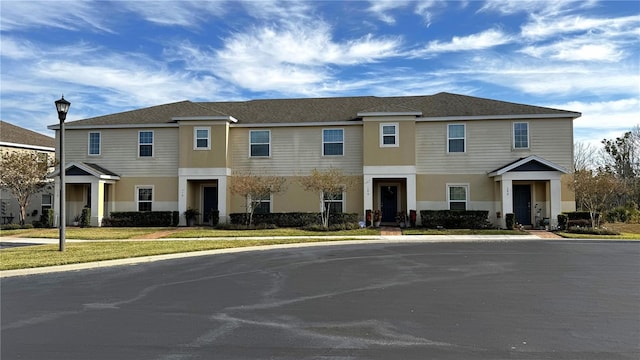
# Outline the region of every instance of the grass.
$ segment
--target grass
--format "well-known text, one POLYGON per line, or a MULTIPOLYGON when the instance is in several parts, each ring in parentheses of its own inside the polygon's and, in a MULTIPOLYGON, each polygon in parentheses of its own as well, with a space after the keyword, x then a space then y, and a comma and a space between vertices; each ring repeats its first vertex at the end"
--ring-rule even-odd
POLYGON ((263 229, 259 230, 222 230, 207 228, 200 228, 194 229, 190 228, 188 229, 165 235, 164 238, 205 238, 228 237, 260 237, 283 236, 347 236, 380 235, 379 229, 369 229, 369 228, 353 230, 331 231, 310 231, 293 228, 263 229))
POLYGON ((561 232, 557 233, 561 236, 566 238, 583 239, 594 239, 617 240, 640 240, 640 224, 612 223, 608 223, 603 226, 609 229, 620 233, 620 235, 595 235, 561 232))
MULTIPOLYGON (((150 234, 161 231, 172 230, 176 230, 176 228, 109 228, 105 227, 97 228, 83 228, 67 227, 65 233, 65 238, 70 239, 99 240, 106 240, 129 239, 150 234)), ((0 236, 10 236, 32 238, 59 238, 59 231, 56 227, 50 229, 31 229, 9 230, 1 230, 0 236)))
POLYGON ((155 255, 241 247, 264 245, 284 244, 308 242, 333 241, 328 239, 317 239, 237 240, 207 240, 195 241, 191 240, 159 241, 104 241, 88 243, 67 243, 64 252, 58 251, 58 245, 45 245, 11 248, 0 251, 0 270, 6 270, 50 266, 99 261, 155 255))

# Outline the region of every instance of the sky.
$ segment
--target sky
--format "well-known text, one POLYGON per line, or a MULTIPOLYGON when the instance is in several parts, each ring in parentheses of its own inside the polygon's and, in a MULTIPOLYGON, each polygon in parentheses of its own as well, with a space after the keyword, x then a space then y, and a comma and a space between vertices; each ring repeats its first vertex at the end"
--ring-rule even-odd
POLYGON ((46 126, 58 123, 54 103, 62 94, 72 104, 66 121, 70 121, 185 100, 198 101, 229 101, 258 99, 350 96, 384 96, 429 95, 446 92, 581 112, 583 116, 574 121, 574 141, 597 145, 604 138, 614 138, 640 124, 640 1, 492 1, 275 1, 24 1, 4 0, 0 4, 0 120, 53 136, 46 126))

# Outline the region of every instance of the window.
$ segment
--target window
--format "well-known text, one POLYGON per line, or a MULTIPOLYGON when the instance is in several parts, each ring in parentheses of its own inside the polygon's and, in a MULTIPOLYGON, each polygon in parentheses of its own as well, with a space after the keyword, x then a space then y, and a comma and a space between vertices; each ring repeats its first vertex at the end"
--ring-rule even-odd
POLYGON ((514 131, 514 149, 524 149, 529 148, 529 140, 528 127, 528 123, 514 123, 513 127, 514 131))
POLYGON ((271 211, 271 194, 267 194, 266 196, 259 198, 253 199, 251 200, 256 202, 254 210, 254 214, 263 214, 270 213, 271 211))
POLYGON ((139 157, 153 157, 153 131, 139 131, 139 157))
POLYGON ((270 157, 270 130, 250 130, 250 157, 270 157))
POLYGON ((468 190, 468 185, 447 185, 447 197, 449 210, 467 210, 468 190))
POLYGON ((193 129, 193 150, 207 150, 211 149, 211 128, 207 127, 198 127, 193 129))
POLYGON ((51 209, 52 207, 52 195, 50 194, 43 194, 42 197, 41 204, 41 208, 42 214, 46 214, 48 209, 51 209))
POLYGON ((323 193, 323 201, 325 209, 329 209, 329 214, 336 213, 342 213, 344 208, 344 192, 330 193, 323 193))
POLYGON ((448 124, 448 146, 447 151, 450 153, 465 153, 465 124, 448 124))
POLYGON ((140 186, 136 188, 136 195, 137 211, 152 211, 153 193, 153 188, 149 186, 140 186))
POLYGON ((382 123, 384 124, 380 124, 380 147, 398 147, 398 123, 392 124, 388 124, 382 123))
POLYGON ((101 153, 101 136, 100 132, 89 132, 88 145, 88 154, 91 155, 100 155, 101 153))
POLYGON ((323 156, 340 155, 344 155, 344 133, 343 129, 323 129, 323 156))

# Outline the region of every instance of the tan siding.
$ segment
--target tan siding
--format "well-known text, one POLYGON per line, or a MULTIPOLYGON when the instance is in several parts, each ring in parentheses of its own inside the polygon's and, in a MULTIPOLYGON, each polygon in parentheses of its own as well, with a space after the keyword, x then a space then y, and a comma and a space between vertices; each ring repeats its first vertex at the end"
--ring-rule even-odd
POLYGON ((506 120, 451 122, 419 122, 416 127, 417 147, 417 173, 452 173, 456 174, 471 173, 488 173, 518 159, 532 155, 536 155, 570 169, 572 161, 572 125, 571 120, 557 119, 522 120, 529 123, 530 141, 530 148, 525 150, 512 150, 512 125, 514 121, 506 120), (466 123, 466 153, 447 153, 447 125, 453 123, 466 123))
POLYGON ((154 135, 154 156, 150 158, 138 158, 138 129, 102 129, 98 130, 101 134, 101 156, 88 156, 88 134, 91 130, 77 130, 65 131, 65 142, 66 162, 82 162, 95 163, 121 176, 177 176, 178 162, 178 128, 152 128, 154 135))
POLYGON ((289 127, 261 128, 256 130, 271 130, 271 156, 267 158, 249 158, 249 128, 230 128, 230 148, 233 166, 234 170, 242 171, 265 172, 270 174, 286 176, 297 174, 305 174, 315 168, 320 169, 332 167, 341 168, 347 174, 362 174, 362 135, 360 126, 341 126, 337 127, 289 127), (344 128, 344 156, 322 156, 322 132, 323 128, 344 128))

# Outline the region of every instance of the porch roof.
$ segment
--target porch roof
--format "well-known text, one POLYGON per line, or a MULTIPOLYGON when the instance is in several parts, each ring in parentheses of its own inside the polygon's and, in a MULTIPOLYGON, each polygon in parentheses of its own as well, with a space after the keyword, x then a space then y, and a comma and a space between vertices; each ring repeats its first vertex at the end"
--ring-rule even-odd
POLYGON ((511 171, 557 171, 563 173, 568 174, 570 171, 563 167, 545 159, 536 155, 532 155, 525 158, 522 158, 515 161, 493 171, 488 174, 489 177, 499 176, 511 171))
MULTIPOLYGON (((120 176, 113 172, 96 164, 92 163, 78 162, 69 162, 65 167, 65 174, 68 176, 94 176, 101 179, 108 180, 120 180, 120 176)), ((59 175, 59 170, 57 170, 49 176, 54 177, 59 175)))

